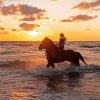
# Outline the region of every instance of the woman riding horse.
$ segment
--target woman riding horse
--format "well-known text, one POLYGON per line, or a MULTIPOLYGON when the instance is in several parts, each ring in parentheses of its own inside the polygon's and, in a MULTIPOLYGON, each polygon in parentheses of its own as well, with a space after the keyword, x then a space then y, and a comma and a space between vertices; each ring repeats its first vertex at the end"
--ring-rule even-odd
POLYGON ((59 55, 59 59, 62 59, 63 55, 63 52, 66 39, 63 33, 62 34, 61 32, 59 41, 58 45, 60 50, 59 55))
POLYGON ((39 50, 44 49, 46 49, 48 63, 47 66, 48 67, 51 65, 54 69, 54 66, 55 68, 54 63, 65 62, 63 61, 68 61, 75 65, 79 65, 77 66, 81 65, 79 63, 79 59, 85 64, 87 65, 82 56, 79 52, 76 52, 72 50, 63 50, 63 56, 60 60, 59 57, 59 47, 56 46, 51 39, 49 39, 46 37, 42 42, 39 47, 39 50))

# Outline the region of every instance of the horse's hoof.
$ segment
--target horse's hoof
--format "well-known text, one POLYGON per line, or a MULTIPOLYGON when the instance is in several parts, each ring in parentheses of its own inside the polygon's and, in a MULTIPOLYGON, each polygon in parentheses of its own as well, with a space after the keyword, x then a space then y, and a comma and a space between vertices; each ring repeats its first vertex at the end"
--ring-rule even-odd
POLYGON ((49 65, 47 65, 47 68, 49 68, 49 65))

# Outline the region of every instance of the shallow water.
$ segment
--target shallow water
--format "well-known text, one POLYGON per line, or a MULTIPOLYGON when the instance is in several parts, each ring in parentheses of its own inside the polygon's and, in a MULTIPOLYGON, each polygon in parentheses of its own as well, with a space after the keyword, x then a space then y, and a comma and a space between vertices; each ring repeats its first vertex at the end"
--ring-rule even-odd
POLYGON ((82 54, 86 61, 86 62, 90 65, 86 66, 81 62, 81 67, 77 69, 81 72, 81 75, 78 77, 73 77, 75 78, 68 77, 67 72, 68 74, 68 69, 70 66, 68 62, 57 64, 55 69, 51 68, 46 68, 46 63, 47 63, 44 50, 40 51, 38 50, 39 42, 0 42, 0 100, 100 100, 100 42, 71 42, 67 43, 65 48, 68 49, 72 49, 76 51, 78 51, 82 54))

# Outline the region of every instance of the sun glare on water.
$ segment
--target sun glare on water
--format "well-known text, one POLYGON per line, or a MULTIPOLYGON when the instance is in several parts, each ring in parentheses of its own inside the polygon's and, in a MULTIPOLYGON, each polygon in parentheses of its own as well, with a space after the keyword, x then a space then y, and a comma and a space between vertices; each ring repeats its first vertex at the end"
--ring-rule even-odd
POLYGON ((36 31, 30 31, 29 33, 28 31, 28 36, 32 37, 37 36, 40 34, 36 31))

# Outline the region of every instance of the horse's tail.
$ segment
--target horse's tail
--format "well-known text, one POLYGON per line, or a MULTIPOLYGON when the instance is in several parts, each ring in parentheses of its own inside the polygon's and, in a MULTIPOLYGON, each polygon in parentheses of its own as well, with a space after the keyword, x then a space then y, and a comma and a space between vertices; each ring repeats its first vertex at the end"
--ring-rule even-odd
POLYGON ((80 59, 83 63, 87 65, 87 64, 84 60, 84 59, 80 53, 78 52, 76 52, 78 55, 80 59))

